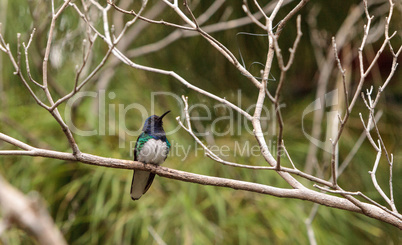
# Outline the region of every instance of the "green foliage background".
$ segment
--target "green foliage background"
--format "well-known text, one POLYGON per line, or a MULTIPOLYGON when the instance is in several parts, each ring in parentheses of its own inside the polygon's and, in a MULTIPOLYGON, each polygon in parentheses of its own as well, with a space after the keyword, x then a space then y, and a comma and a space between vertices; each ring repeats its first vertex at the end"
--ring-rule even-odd
MULTIPOLYGON (((69 244, 157 244, 152 235, 153 230, 168 244, 308 244, 308 238, 304 222, 314 204, 298 200, 285 199, 228 189, 193 184, 157 177, 149 192, 136 203, 129 198, 132 171, 95 167, 79 163, 39 158, 2 156, 0 160, 0 173, 13 185, 25 193, 39 192, 69 244)), ((314 100, 317 74, 308 27, 304 19, 314 6, 321 9, 317 22, 328 35, 328 43, 356 1, 313 1, 301 12, 304 34, 293 65, 287 78, 282 99, 286 106, 283 110, 285 124, 284 139, 294 162, 302 170, 308 149, 308 142, 301 129, 301 116, 304 109, 314 100)), ((137 63, 175 71, 193 84, 232 101, 237 101, 238 91, 242 93, 242 105, 244 109, 255 103, 256 89, 201 37, 182 38, 165 49, 133 59, 137 63)), ((106 91, 106 106, 104 115, 98 113, 96 98, 86 98, 74 113, 74 124, 85 130, 99 129, 99 116, 107 118, 114 116, 108 105, 116 106, 115 118, 119 128, 124 126, 134 131, 142 127, 143 119, 137 110, 129 110, 123 119, 118 117, 118 106, 136 103, 151 111, 151 92, 165 91, 188 96, 190 104, 202 103, 211 108, 219 104, 190 90, 170 77, 137 70, 121 64, 115 68, 112 80, 106 91), (115 98, 108 97, 111 91, 115 94, 115 98)), ((35 146, 62 151, 70 151, 61 129, 48 112, 39 107, 16 76, 7 56, 0 52, 0 103, 0 131, 35 146)), ((321 206, 312 226, 319 244, 400 244, 402 240, 401 232, 393 226, 356 214, 321 206)), ((50 21, 50 1, 14 1, 0 0, 0 13, 1 31, 16 54, 16 33, 21 33, 21 39, 26 43, 33 27, 38 28, 30 50, 32 74, 40 81, 42 60, 50 21)), ((167 137, 176 146, 192 147, 187 159, 175 154, 167 159, 165 166, 196 173, 256 182, 281 187, 289 187, 272 172, 235 169, 220 165, 205 157, 192 138, 182 129, 167 137)), ((76 64, 80 64, 82 53, 81 45, 86 33, 74 32, 82 23, 75 12, 70 8, 63 13, 58 23, 54 45, 62 54, 60 62, 51 62, 50 79, 53 94, 69 91, 73 85, 76 64)), ((400 154, 401 122, 402 74, 399 69, 382 98, 380 108, 385 111, 379 125, 389 151, 394 154, 394 186, 397 207, 402 210, 401 181, 402 171, 400 154)), ((367 172, 371 169, 376 155, 369 143, 365 142, 340 180, 341 187, 353 191, 360 190, 377 201, 384 204, 374 188, 367 172)), ((212 34, 237 55, 241 51, 247 65, 265 61, 266 38, 236 35, 240 32, 262 33, 253 26, 243 26, 236 29, 212 34)), ((131 159, 129 144, 135 141, 137 136, 126 136, 123 147, 119 147, 119 136, 107 135, 75 136, 81 151, 107 157, 131 159)), ((360 100, 341 140, 340 157, 344 158, 362 132, 358 111, 367 116, 367 110, 360 100)), ((173 111, 165 120, 165 129, 170 132, 178 126, 175 117, 181 115, 182 109, 176 98, 157 95, 155 113, 160 114, 167 110, 173 111)), ((150 25, 129 48, 136 48, 159 39, 172 32, 171 28, 150 25)), ((215 137, 216 145, 227 145, 234 149, 235 143, 256 145, 254 137, 243 128, 232 136, 215 137)), ((12 228, 1 234, 1 241, 10 244, 35 244, 32 238, 22 230, 12 228)), ((286 26, 280 40, 282 51, 291 46, 295 36, 295 17, 286 26)), ((106 52, 107 46, 99 38, 93 47, 94 62, 89 65, 94 68, 106 52)), ((401 8, 396 8, 392 30, 398 30, 394 45, 401 45, 401 8)), ((226 159, 252 165, 264 164, 261 157, 237 156, 226 159)), ((377 174, 380 185, 386 187, 388 183, 388 167, 383 160, 377 174)), ((382 80, 389 70, 389 53, 385 52, 385 57, 376 68, 382 80)), ((244 15, 238 2, 230 1, 225 4, 232 9, 231 19, 244 15)), ((212 110, 212 120, 202 123, 205 128, 217 117, 228 115, 223 108, 212 110)), ((96 92, 100 76, 96 76, 85 89, 96 92)), ((205 24, 217 23, 226 12, 222 9, 205 24)), ((173 12, 165 11, 160 19, 178 21, 173 12)), ((202 2, 195 10, 196 15, 206 9, 209 3, 202 2)), ((377 87, 380 83, 374 76, 369 78, 365 88, 373 84, 377 87)), ((216 124, 219 130, 227 131, 227 121, 216 124)), ((281 16, 295 5, 291 4, 280 11, 281 16)), ((1 141, 0 149, 15 149, 1 141)), ((279 70, 275 66, 272 77, 279 77, 279 70)), ((45 101, 45 95, 36 88, 37 95, 45 101)), ((353 40, 352 47, 358 47, 360 40, 353 40)), ((276 136, 268 136, 266 140, 274 142, 276 136)), ((235 124, 245 122, 236 116, 235 124)), ((380 43, 374 43, 369 48, 376 49, 380 43)), ((65 108, 64 104, 59 107, 63 115, 65 108)), ((270 89, 276 88, 275 82, 271 82, 270 89)), ((313 184, 303 181, 308 187, 313 184)), ((111 128, 107 123, 106 132, 111 128)), ((62 1, 56 1, 57 7, 62 1)), ((259 70, 253 65, 251 69, 259 70)))

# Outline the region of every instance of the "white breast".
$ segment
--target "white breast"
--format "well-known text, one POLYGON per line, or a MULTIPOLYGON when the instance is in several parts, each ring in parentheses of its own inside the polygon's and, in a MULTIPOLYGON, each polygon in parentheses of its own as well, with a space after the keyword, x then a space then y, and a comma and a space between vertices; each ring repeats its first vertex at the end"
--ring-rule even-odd
POLYGON ((169 151, 168 147, 166 143, 160 140, 150 139, 144 145, 142 149, 139 153, 137 157, 138 157, 138 161, 145 163, 149 163, 159 165, 163 163, 164 162, 169 151))

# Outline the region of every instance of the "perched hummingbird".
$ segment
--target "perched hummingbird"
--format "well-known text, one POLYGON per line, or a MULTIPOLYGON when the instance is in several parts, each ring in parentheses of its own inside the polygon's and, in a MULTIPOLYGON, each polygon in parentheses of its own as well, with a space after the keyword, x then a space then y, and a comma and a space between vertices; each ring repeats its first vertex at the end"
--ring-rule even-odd
MULTIPOLYGON (((167 157, 171 146, 168 140, 167 140, 165 132, 162 125, 162 120, 164 116, 170 112, 169 110, 159 117, 155 115, 153 115, 146 119, 141 135, 138 138, 134 150, 134 161, 138 161, 147 164, 152 164, 159 165, 163 163, 167 157)), ((146 193, 149 188, 154 180, 155 174, 147 171, 134 170, 130 193, 133 200, 138 200, 142 195, 146 193)))

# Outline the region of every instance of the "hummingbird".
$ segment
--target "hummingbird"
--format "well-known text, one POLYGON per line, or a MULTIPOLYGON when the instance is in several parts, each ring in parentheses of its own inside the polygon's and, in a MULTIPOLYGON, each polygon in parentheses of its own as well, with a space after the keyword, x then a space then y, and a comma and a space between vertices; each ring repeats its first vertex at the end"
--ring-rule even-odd
MULTIPOLYGON (((138 161, 147 164, 161 165, 166 159, 171 145, 167 139, 163 126, 162 118, 170 112, 169 110, 160 116, 153 115, 146 119, 142 132, 138 138, 134 150, 134 161, 138 161)), ((134 170, 130 193, 132 199, 137 200, 148 191, 154 179, 155 174, 147 171, 138 170, 134 170)))

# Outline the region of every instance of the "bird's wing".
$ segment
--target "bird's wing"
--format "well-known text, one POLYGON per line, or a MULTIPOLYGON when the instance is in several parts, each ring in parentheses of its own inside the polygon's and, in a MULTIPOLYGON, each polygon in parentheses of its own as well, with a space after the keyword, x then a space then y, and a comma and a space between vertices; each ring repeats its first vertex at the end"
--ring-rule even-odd
POLYGON ((154 173, 150 173, 147 184, 146 185, 144 189, 143 195, 144 194, 145 194, 148 190, 152 184, 153 181, 155 177, 155 174, 154 173))
POLYGON ((134 149, 134 161, 138 161, 137 147, 139 146, 139 139, 141 138, 142 134, 137 138, 137 139, 134 149))
POLYGON ((169 153, 171 146, 171 145, 167 138, 165 139, 166 141, 167 149, 166 156, 164 160, 165 161, 169 153))

